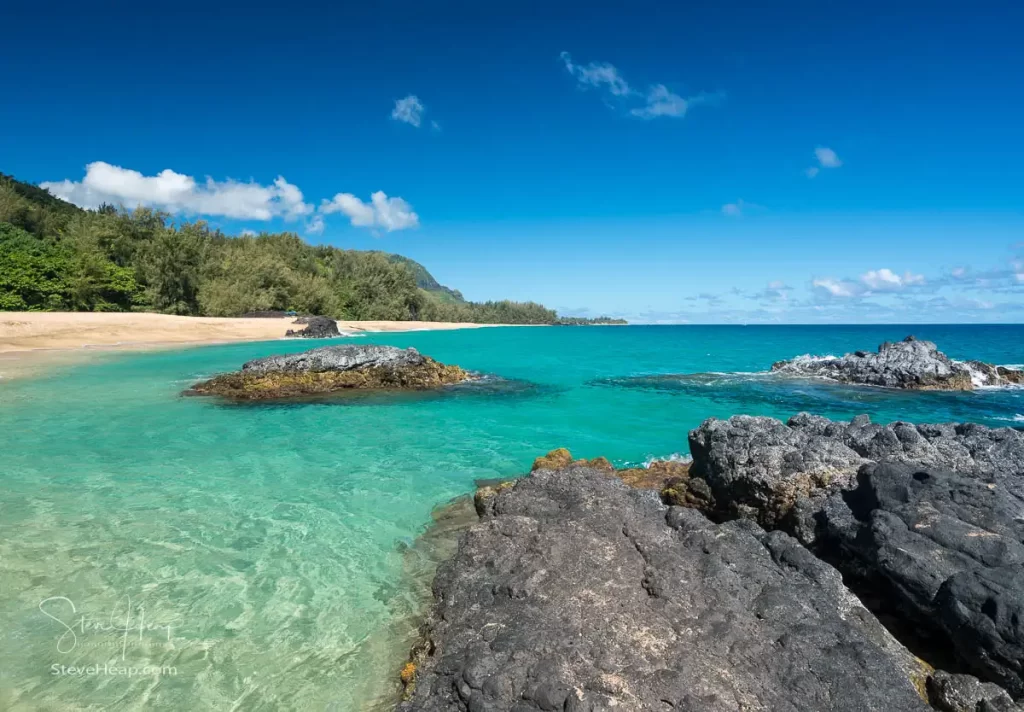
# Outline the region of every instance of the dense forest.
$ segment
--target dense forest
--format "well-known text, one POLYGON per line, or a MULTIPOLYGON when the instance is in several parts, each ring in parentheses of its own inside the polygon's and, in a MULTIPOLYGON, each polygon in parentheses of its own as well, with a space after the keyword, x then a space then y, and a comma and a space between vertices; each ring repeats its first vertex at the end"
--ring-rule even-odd
POLYGON ((405 257, 376 251, 359 251, 309 245, 291 232, 232 238, 200 221, 174 224, 169 215, 141 207, 132 211, 106 206, 91 212, 66 203, 42 189, 0 174, 0 310, 153 311, 183 315, 236 316, 250 311, 285 310, 356 320, 412 320, 526 324, 555 324, 559 319, 555 312, 536 303, 503 301, 477 303, 465 301, 459 292, 440 285, 423 266, 405 257))

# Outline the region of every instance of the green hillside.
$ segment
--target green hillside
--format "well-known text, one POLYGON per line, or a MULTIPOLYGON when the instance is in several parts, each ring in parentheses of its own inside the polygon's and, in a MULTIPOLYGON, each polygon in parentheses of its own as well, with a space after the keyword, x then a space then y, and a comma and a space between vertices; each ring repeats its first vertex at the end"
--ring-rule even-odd
POLYGON ((451 301, 464 304, 465 300, 459 291, 440 284, 420 263, 401 255, 390 253, 382 253, 393 263, 402 264, 408 267, 412 272, 418 287, 435 295, 443 301, 451 301))
POLYGON ((80 209, 37 187, 0 173, 0 310, 154 311, 191 315, 232 316, 252 311, 291 310, 348 319, 411 320, 552 324, 558 315, 538 304, 501 301, 480 303, 466 302, 458 291, 439 284, 423 266, 405 257, 376 251, 360 251, 310 245, 291 232, 233 237, 211 228, 203 221, 173 223, 169 215, 144 208, 128 211, 106 206, 94 211, 80 209))

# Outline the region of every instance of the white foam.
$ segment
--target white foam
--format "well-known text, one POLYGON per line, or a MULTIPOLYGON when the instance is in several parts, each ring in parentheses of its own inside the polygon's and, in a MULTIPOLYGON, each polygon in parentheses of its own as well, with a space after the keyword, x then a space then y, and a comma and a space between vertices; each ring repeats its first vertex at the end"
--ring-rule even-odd
POLYGON ((692 462, 692 457, 688 455, 684 455, 679 453, 673 453, 664 457, 656 457, 652 456, 647 458, 642 465, 645 468, 650 468, 655 462, 667 462, 690 463, 692 462))
MULTIPOLYGON (((955 360, 952 362, 967 369, 970 375, 973 387, 977 390, 992 390, 1019 389, 1024 387, 1018 384, 1008 383, 992 383, 992 380, 988 374, 975 368, 968 362, 955 360)), ((1013 366, 1002 366, 1005 368, 1016 368, 1013 366)))
POLYGON ((831 354, 825 355, 802 354, 788 361, 795 364, 818 363, 839 360, 840 357, 831 354))
POLYGON ((1012 417, 1002 417, 996 418, 997 420, 1008 421, 1006 422, 1024 423, 1024 414, 1016 414, 1012 417))
POLYGON ((968 371, 971 377, 972 385, 976 388, 984 388, 990 386, 988 375, 972 366, 971 364, 957 361, 958 364, 964 366, 968 371))

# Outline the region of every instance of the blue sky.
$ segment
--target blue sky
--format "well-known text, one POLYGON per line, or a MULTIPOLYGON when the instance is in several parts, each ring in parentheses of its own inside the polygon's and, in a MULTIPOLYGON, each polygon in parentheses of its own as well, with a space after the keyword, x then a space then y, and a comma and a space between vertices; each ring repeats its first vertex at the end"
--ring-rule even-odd
POLYGON ((1024 303, 1024 42, 1024 6, 1009 2, 813 2, 772 3, 395 2, 274 5, 181 2, 158 9, 139 3, 60 4, 4 10, 11 32, 0 47, 0 169, 79 202, 146 202, 233 232, 289 229, 314 242, 408 254, 471 299, 535 299, 566 313, 622 315, 636 321, 747 322, 1023 321, 1024 303))

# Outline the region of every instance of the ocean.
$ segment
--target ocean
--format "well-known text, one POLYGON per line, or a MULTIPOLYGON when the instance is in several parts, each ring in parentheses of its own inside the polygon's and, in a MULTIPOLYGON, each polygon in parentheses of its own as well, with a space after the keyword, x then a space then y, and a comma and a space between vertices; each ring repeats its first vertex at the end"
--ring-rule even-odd
POLYGON ((972 421, 994 426, 1024 427, 1024 389, 989 389, 968 393, 908 393, 766 377, 773 361, 803 354, 836 355, 911 335, 935 341, 949 356, 1006 365, 1024 363, 1024 326, 648 326, 575 328, 510 328, 361 335, 352 341, 412 346, 437 359, 491 375, 479 383, 435 393, 364 396, 270 405, 234 405, 178 395, 191 383, 259 356, 298 351, 332 342, 281 341, 114 355, 76 367, 62 367, 36 379, 0 383, 0 709, 207 710, 361 710, 393 703, 402 662, 428 600, 433 560, 416 545, 437 506, 473 490, 475 480, 525 474, 535 456, 566 446, 578 457, 606 456, 619 466, 687 455, 687 432, 706 418, 745 413, 786 418, 802 410, 845 420, 865 412, 877 421, 972 421))

